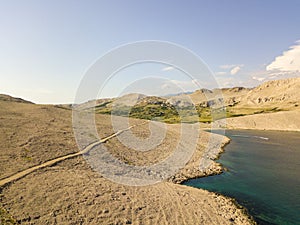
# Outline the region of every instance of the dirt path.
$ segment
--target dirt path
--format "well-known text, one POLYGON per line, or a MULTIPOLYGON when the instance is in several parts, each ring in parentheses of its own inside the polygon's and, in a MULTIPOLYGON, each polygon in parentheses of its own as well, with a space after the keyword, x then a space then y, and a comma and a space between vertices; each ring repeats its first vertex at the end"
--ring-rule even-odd
MULTIPOLYGON (((41 164, 24 170, 8 177, 1 180, 0 181, 0 187, 19 179, 39 169, 54 165, 55 164, 62 161, 84 154, 88 152, 93 148, 98 145, 105 142, 110 139, 128 130, 129 130, 138 125, 134 125, 125 129, 117 131, 117 132, 109 136, 91 144, 86 147, 82 151, 75 153, 70 154, 53 159, 41 164)), ((141 125, 145 123, 140 124, 141 125)))

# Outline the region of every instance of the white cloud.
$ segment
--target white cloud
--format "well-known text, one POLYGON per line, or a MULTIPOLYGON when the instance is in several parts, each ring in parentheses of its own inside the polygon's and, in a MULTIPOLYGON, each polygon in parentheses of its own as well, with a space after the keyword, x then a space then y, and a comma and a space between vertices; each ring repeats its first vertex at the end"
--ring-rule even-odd
MULTIPOLYGON (((230 73, 232 75, 234 75, 238 73, 244 65, 242 64, 228 64, 224 65, 221 65, 220 68, 222 69, 229 70, 228 73, 230 73)), ((216 75, 223 75, 227 74, 227 72, 221 71, 223 72, 217 72, 216 75)))
POLYGON ((168 71, 176 69, 175 68, 171 66, 167 66, 169 67, 165 67, 161 70, 164 71, 168 71))
POLYGON ((300 72, 300 41, 298 41, 297 40, 296 45, 292 46, 286 51, 283 52, 281 56, 276 57, 274 61, 268 65, 266 66, 266 70, 269 71, 279 71, 300 72))
POLYGON ((226 75, 227 73, 228 72, 221 71, 219 72, 214 73, 217 75, 226 75))
POLYGON ((237 66, 233 68, 230 70, 230 74, 233 75, 237 74, 241 69, 242 65, 241 66, 237 66))

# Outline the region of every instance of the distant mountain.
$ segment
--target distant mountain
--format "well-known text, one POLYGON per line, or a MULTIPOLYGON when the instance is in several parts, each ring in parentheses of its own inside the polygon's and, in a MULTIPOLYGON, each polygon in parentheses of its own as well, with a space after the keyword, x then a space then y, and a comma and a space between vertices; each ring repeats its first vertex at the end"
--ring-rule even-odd
POLYGON ((143 99, 147 97, 147 96, 142 94, 136 93, 130 93, 132 94, 127 94, 115 99, 114 104, 115 105, 116 105, 133 106, 138 103, 143 99))
MULTIPOLYGON (((194 104, 198 104, 219 98, 223 98, 224 105, 228 106, 251 107, 249 108, 258 107, 276 107, 284 109, 287 108, 287 109, 299 106, 300 94, 300 78, 288 78, 290 79, 275 80, 266 82, 254 88, 250 88, 238 87, 217 89, 209 90, 205 89, 197 90, 191 94, 187 95, 193 100, 194 104)), ((186 98, 182 95, 183 99, 186 98)))
POLYGON ((192 94, 193 92, 194 91, 190 91, 188 92, 182 92, 170 94, 162 96, 162 97, 166 97, 166 98, 170 97, 175 96, 186 94, 192 94))
MULTIPOLYGON (((122 116, 129 116, 137 118, 158 120, 171 123, 175 123, 180 121, 193 122, 201 121, 202 122, 209 122, 226 117, 233 117, 282 111, 290 111, 297 110, 300 103, 300 78, 291 78, 280 80, 268 81, 254 88, 249 88, 239 87, 215 89, 211 90, 207 89, 201 89, 191 93, 184 93, 172 96, 159 97, 155 96, 149 96, 137 93, 132 93, 116 98, 99 99, 95 101, 91 101, 75 106, 84 109, 88 109, 94 106, 94 102, 96 102, 95 112, 102 114, 112 114, 122 116)), ((19 98, 12 97, 7 95, 0 94, 0 101, 6 101, 34 104, 32 102, 19 98)), ((56 105, 61 108, 71 109, 71 105, 56 105)))
POLYGON ((159 118, 166 122, 177 122, 180 120, 178 111, 187 118, 189 122, 195 122, 195 119, 204 122, 208 122, 225 117, 232 117, 289 110, 296 110, 299 104, 300 94, 300 78, 292 78, 284 80, 269 81, 255 88, 249 88, 239 87, 215 89, 211 90, 207 89, 201 89, 194 92, 162 97, 150 96, 139 94, 129 94, 115 99, 97 100, 98 103, 96 112, 101 113, 115 113, 118 115, 129 115, 133 117, 147 119, 159 118), (198 115, 191 114, 192 109, 196 110, 198 115))
POLYGON ((187 98, 187 97, 196 105, 200 105, 208 107, 209 106, 213 105, 214 103, 219 104, 223 104, 226 106, 231 106, 241 101, 242 96, 246 95, 251 89, 242 87, 234 87, 232 88, 227 88, 208 90, 210 89, 203 89, 197 90, 191 94, 183 95, 172 97, 170 98, 175 98, 178 100, 181 96, 182 100, 183 100, 187 98))

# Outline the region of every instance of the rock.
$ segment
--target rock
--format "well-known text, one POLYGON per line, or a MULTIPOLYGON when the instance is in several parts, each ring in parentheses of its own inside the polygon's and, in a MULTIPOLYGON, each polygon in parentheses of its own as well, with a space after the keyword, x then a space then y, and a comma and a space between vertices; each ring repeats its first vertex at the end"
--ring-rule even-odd
POLYGON ((104 213, 109 213, 109 210, 108 209, 104 209, 103 212, 104 213))

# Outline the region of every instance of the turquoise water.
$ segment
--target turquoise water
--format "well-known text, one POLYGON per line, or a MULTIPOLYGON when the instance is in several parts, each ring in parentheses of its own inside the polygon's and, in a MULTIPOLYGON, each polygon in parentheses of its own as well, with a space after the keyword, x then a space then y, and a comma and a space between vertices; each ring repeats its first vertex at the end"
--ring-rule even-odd
POLYGON ((224 165, 229 171, 219 175, 190 180, 183 184, 216 192, 235 198, 239 204, 247 208, 250 215, 260 224, 276 224, 280 225, 289 224, 293 225, 300 224, 300 133, 294 132, 234 130, 230 130, 225 133, 231 140, 230 144, 225 147, 225 153, 223 153, 218 161, 224 165))

